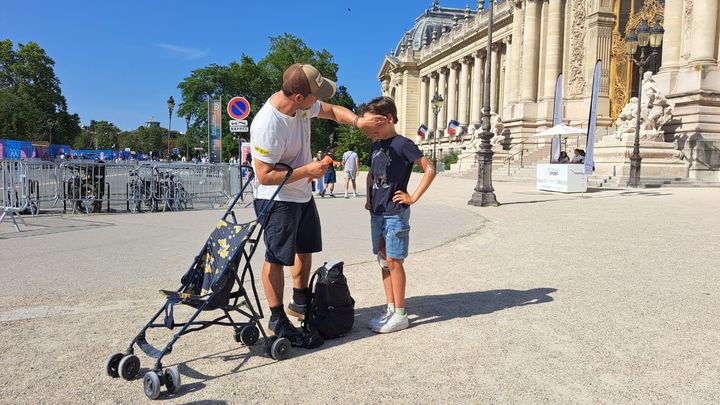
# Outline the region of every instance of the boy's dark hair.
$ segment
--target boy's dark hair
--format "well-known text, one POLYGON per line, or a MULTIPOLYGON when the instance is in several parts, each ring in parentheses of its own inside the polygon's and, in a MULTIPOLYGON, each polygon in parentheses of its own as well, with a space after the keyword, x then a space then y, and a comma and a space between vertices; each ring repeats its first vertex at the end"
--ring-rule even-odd
POLYGON ((389 97, 382 96, 373 99, 366 104, 360 106, 360 115, 367 113, 370 113, 385 116, 391 114, 393 119, 393 123, 398 123, 397 113, 397 109, 393 99, 389 97))
POLYGON ((351 144, 348 145, 348 150, 350 151, 354 151, 355 147, 355 145, 351 143, 351 144))

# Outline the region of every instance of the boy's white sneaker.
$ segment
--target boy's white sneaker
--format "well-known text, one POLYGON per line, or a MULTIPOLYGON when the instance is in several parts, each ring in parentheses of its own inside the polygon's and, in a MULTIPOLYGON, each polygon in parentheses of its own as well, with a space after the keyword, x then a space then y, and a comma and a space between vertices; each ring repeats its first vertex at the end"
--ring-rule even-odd
POLYGON ((400 315, 395 313, 383 323, 372 329, 374 331, 378 333, 389 333, 399 331, 405 329, 409 327, 409 322, 407 314, 405 315, 400 315))
POLYGON ((376 328, 380 326, 388 320, 394 313, 386 306, 385 309, 375 317, 371 319, 368 323, 368 328, 372 329, 376 328))

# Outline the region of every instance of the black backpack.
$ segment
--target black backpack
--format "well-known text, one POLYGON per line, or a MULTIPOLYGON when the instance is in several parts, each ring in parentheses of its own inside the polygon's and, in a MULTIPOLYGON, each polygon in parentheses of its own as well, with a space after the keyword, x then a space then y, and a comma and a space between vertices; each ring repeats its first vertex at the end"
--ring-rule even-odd
POLYGON ((343 273, 343 262, 331 261, 316 270, 309 283, 310 299, 308 309, 305 316, 305 322, 311 327, 317 330, 323 338, 329 339, 343 336, 351 331, 354 321, 354 300, 350 294, 346 279, 343 273))

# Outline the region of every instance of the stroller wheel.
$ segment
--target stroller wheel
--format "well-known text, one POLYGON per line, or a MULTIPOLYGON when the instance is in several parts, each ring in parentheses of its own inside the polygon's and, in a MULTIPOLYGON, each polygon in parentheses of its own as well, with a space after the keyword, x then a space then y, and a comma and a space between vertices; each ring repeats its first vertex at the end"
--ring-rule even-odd
POLYGON ((108 356, 105 362, 105 370, 108 376, 116 379, 119 375, 118 368, 119 370, 119 364, 124 355, 123 353, 118 352, 108 356))
POLYGON ((165 370, 165 384, 168 391, 173 394, 177 393, 180 389, 181 385, 181 376, 179 372, 177 367, 170 367, 165 370))
POLYGON ((270 354, 272 358, 279 361, 288 358, 289 356, 291 345, 289 340, 285 338, 278 338, 273 342, 270 350, 270 354))
POLYGON ((150 399, 154 400, 159 396, 160 390, 160 379, 156 372, 152 371, 148 371, 144 376, 143 381, 143 387, 145 395, 150 399))
POLYGON ((119 374, 122 378, 126 380, 130 380, 134 379, 137 375, 140 369, 140 362, 138 357, 132 354, 123 357, 120 361, 118 366, 119 374))
POLYGON ((255 325, 246 325, 241 328, 239 332, 236 332, 235 337, 236 341, 242 343, 243 345, 250 346, 254 345, 258 341, 259 337, 259 331, 255 325))

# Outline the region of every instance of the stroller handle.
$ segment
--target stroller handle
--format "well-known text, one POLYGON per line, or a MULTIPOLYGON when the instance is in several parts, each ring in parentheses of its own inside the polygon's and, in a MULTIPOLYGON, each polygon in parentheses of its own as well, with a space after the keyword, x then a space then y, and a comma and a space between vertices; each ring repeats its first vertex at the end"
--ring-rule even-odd
POLYGON ((274 165, 276 169, 283 169, 287 171, 284 181, 286 181, 291 177, 293 173, 293 169, 289 165, 282 163, 279 162, 274 165))

